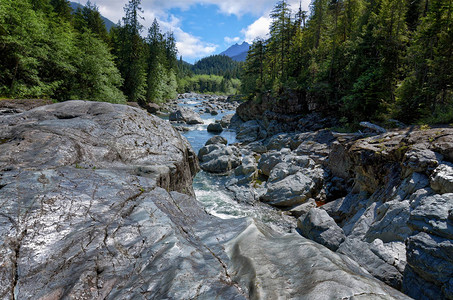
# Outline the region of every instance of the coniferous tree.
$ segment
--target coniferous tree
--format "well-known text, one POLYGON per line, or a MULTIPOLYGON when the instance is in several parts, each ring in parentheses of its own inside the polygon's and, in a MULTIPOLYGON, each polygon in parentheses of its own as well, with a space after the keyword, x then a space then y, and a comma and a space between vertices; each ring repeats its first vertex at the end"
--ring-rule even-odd
POLYGON ((124 7, 125 15, 122 24, 112 31, 112 42, 116 58, 117 66, 121 74, 124 81, 122 89, 129 101, 137 102, 141 102, 145 101, 146 91, 146 48, 143 40, 140 35, 143 28, 140 22, 141 17, 139 13, 143 13, 141 6, 141 0, 129 0, 128 4, 124 7))

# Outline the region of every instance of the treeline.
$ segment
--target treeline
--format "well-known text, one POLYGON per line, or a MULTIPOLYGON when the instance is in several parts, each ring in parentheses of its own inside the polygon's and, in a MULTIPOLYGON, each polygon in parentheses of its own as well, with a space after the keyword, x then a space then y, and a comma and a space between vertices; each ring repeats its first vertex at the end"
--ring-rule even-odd
POLYGON ((213 55, 202 59, 198 61, 194 64, 192 68, 192 72, 199 75, 202 74, 223 76, 227 79, 236 78, 240 78, 243 63, 235 61, 231 58, 227 56, 223 55, 213 55))
POLYGON ((68 0, 0 0, 0 96, 15 98, 49 98, 61 101, 72 99, 80 99, 121 103, 128 101, 135 101, 140 103, 157 102, 176 97, 178 69, 176 43, 172 33, 162 34, 156 20, 149 29, 146 39, 140 35, 144 29, 140 23, 142 10, 140 6, 140 0, 130 0, 125 7, 125 17, 108 33, 97 7, 88 1, 85 7, 73 13, 68 0))
POLYGON ((211 93, 228 95, 232 95, 237 94, 240 88, 241 83, 239 79, 235 78, 229 79, 223 76, 212 75, 208 75, 198 75, 188 76, 181 79, 180 78, 178 92, 183 93, 191 92, 204 93, 211 93))
POLYGON ((301 9, 293 13, 286 1, 278 1, 271 14, 272 21, 269 39, 255 41, 250 49, 244 69, 242 91, 252 99, 270 91, 276 96, 289 91, 295 92, 312 109, 337 115, 347 122, 366 120, 382 120, 392 117, 408 122, 422 121, 448 123, 453 122, 453 35, 452 0, 314 0, 311 4, 309 14, 301 9))

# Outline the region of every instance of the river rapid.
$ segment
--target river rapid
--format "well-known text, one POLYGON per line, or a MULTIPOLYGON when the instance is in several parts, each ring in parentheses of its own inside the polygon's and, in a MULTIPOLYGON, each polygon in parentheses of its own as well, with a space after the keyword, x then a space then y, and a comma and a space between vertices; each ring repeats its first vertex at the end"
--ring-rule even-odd
MULTIPOLYGON (((256 201, 254 204, 242 203, 238 203, 234 198, 233 194, 225 188, 225 184, 234 177, 234 174, 223 176, 208 173, 204 171, 200 171, 194 179, 193 184, 194 189, 197 200, 202 204, 207 212, 213 215, 223 219, 250 217, 257 219, 270 226, 276 230, 282 232, 292 231, 296 226, 296 220, 283 212, 265 204, 256 201)), ((219 114, 214 116, 210 114, 202 112, 206 99, 199 98, 195 97, 178 100, 178 106, 190 108, 199 113, 205 124, 190 125, 184 124, 173 124, 176 126, 185 126, 188 131, 182 132, 182 135, 187 138, 196 153, 204 146, 207 140, 216 135, 207 131, 208 125, 222 119, 223 116, 236 113, 233 111, 219 111, 219 114)), ((226 128, 220 135, 228 140, 228 144, 233 144, 237 143, 235 130, 226 128)))

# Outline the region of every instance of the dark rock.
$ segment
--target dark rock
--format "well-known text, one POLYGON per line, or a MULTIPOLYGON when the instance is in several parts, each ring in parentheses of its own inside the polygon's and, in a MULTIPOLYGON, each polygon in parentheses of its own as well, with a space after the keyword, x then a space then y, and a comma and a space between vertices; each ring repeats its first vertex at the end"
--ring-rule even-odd
POLYGON ((413 277, 405 278, 404 286, 404 290, 417 299, 424 299, 423 295, 436 295, 438 299, 449 299, 453 298, 451 286, 451 278, 453 278, 453 240, 447 239, 421 232, 414 236, 410 237, 407 241, 407 262, 411 270, 421 278, 414 280, 413 277), (414 281, 423 283, 418 286, 414 286, 414 281), (426 291, 422 290, 425 285, 431 288, 426 291), (433 285, 437 288, 432 288, 433 285))
POLYGON ((212 123, 208 125, 207 130, 208 132, 219 133, 223 131, 223 130, 222 126, 218 123, 212 123))
POLYGON ((145 110, 152 114, 157 114, 159 112, 160 108, 160 106, 158 104, 154 103, 146 103, 143 107, 145 110))
POLYGON ((206 146, 213 144, 220 144, 227 145, 228 141, 225 138, 218 135, 212 137, 205 143, 205 147, 206 146))
POLYGON ((336 251, 340 245, 346 238, 343 231, 327 213, 326 211, 317 208, 313 208, 302 218, 298 218, 298 228, 304 237, 308 238, 317 242, 325 246, 333 251, 336 251))
POLYGON ((259 122, 255 121, 250 121, 243 123, 240 127, 237 133, 237 139, 242 142, 249 143, 265 138, 267 133, 266 132, 259 122))
POLYGON ((230 126, 231 120, 234 115, 235 114, 227 114, 229 115, 224 115, 220 121, 220 125, 221 124, 223 128, 228 128, 230 126))

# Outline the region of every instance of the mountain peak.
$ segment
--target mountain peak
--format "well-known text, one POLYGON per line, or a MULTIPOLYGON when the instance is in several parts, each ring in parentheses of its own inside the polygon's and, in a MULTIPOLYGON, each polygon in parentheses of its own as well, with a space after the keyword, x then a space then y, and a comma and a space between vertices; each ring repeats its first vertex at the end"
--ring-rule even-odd
POLYGON ((220 53, 220 55, 225 55, 230 57, 234 60, 239 61, 245 61, 250 45, 245 41, 241 44, 237 43, 233 45, 226 50, 220 53))

